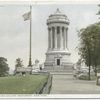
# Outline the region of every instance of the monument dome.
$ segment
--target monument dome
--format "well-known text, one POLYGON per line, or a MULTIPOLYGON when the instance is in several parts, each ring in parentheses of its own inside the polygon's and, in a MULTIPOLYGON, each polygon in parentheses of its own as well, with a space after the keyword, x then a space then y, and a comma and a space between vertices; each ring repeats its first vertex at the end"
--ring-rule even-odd
POLYGON ((51 14, 47 20, 47 25, 53 23, 62 23, 69 24, 69 21, 66 15, 61 13, 59 9, 57 8, 56 12, 53 14, 51 14))

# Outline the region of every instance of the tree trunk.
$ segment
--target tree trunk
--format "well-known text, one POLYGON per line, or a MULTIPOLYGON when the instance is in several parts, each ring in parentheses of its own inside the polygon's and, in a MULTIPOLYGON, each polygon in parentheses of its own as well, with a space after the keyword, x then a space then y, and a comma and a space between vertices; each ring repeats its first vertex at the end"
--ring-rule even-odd
POLYGON ((95 76, 97 76, 97 66, 95 66, 95 76))
POLYGON ((89 80, 91 80, 90 69, 90 64, 89 67, 89 80))
POLYGON ((89 45, 88 47, 88 59, 89 71, 89 80, 91 80, 91 76, 90 72, 91 68, 91 55, 89 45))

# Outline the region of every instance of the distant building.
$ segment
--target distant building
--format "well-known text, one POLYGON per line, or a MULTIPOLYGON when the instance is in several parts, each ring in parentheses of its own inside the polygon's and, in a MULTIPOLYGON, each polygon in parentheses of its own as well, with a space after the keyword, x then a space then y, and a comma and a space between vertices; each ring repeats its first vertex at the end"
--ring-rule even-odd
POLYGON ((16 68, 14 73, 17 74, 30 74, 32 72, 32 68, 30 67, 25 68, 27 67, 18 67, 16 68))
POLYGON ((31 74, 35 72, 40 72, 40 69, 39 62, 40 61, 36 60, 34 66, 33 64, 30 68, 29 66, 27 67, 18 67, 16 68, 14 73, 17 74, 31 74))

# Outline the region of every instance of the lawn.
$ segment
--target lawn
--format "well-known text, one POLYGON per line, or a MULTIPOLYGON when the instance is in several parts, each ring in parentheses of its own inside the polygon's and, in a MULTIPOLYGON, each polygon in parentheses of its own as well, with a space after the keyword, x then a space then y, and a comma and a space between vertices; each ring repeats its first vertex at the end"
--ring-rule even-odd
POLYGON ((42 75, 44 74, 40 75, 33 75, 19 76, 14 76, 4 77, 0 77, 0 94, 33 94, 34 93, 44 85, 42 84, 45 84, 48 78, 48 75, 42 75))

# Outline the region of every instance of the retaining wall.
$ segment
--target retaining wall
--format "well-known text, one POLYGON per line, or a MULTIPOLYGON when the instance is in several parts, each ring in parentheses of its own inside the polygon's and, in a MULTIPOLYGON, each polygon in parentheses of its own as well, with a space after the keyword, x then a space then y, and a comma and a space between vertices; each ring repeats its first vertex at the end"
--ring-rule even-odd
POLYGON ((48 78, 46 82, 40 87, 37 89, 38 90, 33 93, 35 94, 49 94, 51 89, 52 83, 52 75, 49 73, 40 73, 43 74, 48 74, 48 78))

